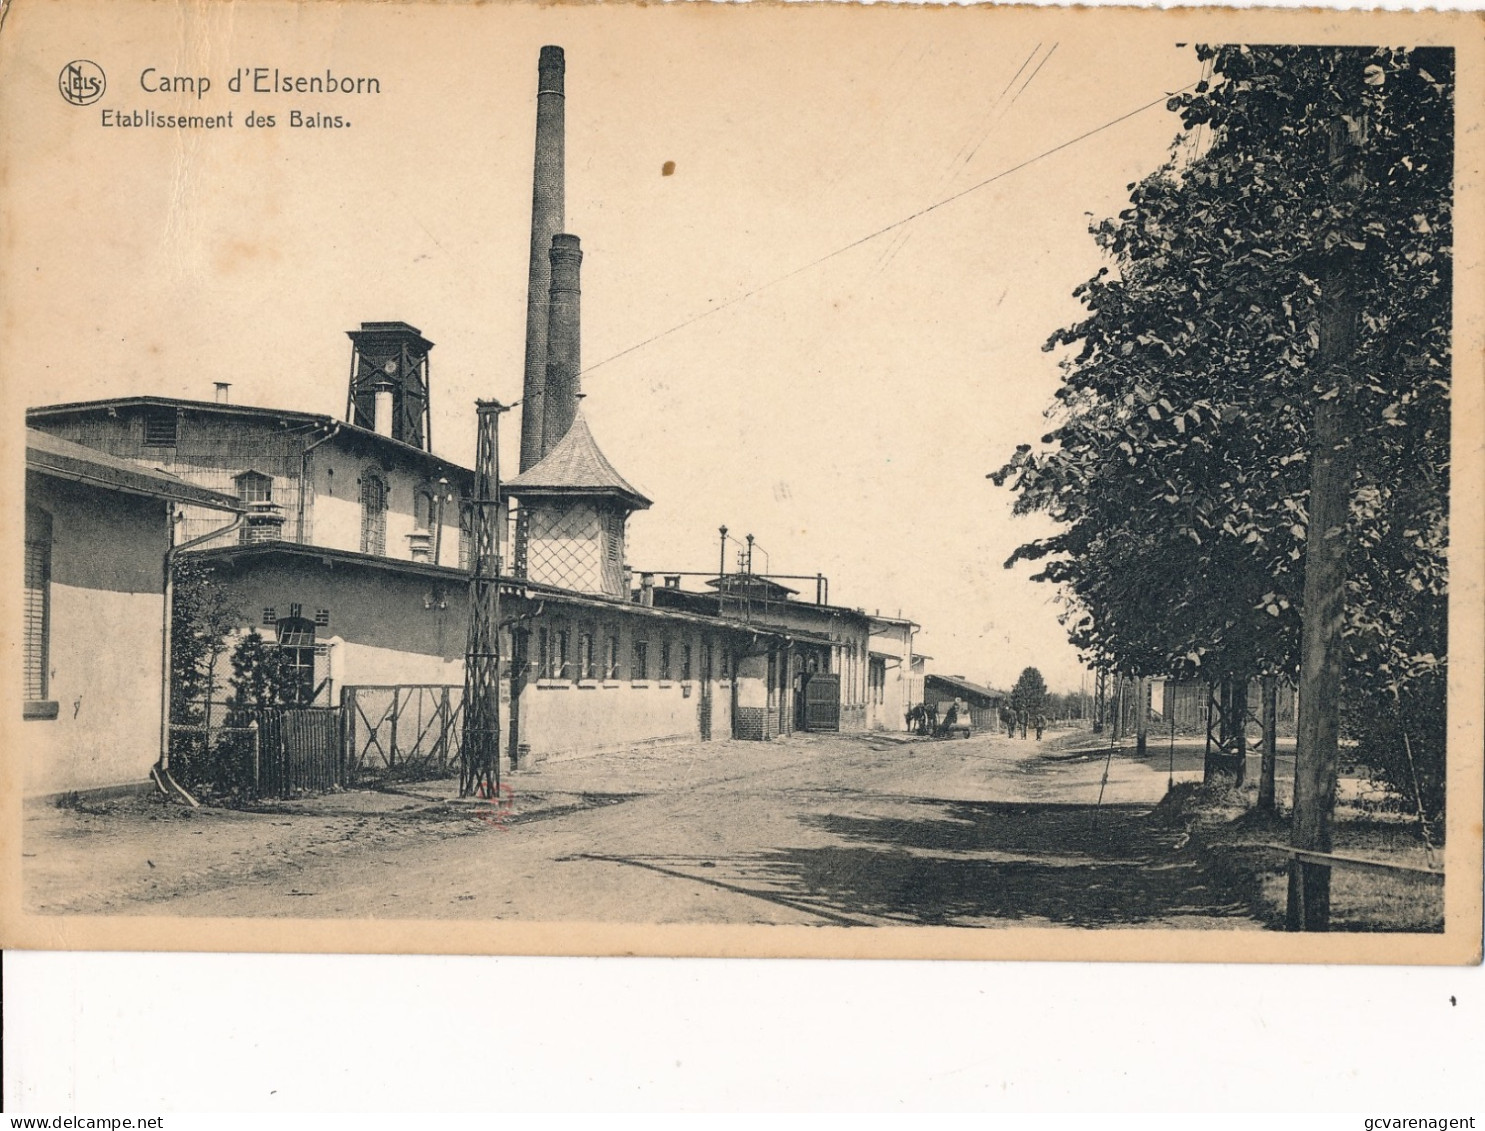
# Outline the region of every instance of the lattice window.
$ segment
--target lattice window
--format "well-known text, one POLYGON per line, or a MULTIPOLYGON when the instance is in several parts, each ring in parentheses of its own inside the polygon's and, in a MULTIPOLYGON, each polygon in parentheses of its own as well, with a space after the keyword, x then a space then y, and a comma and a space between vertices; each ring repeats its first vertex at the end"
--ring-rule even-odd
POLYGON ((672 654, 671 641, 667 638, 662 638, 660 643, 659 662, 659 680, 668 681, 672 676, 672 654))
POLYGON ((681 680, 685 682, 690 682, 692 678, 692 648, 690 643, 683 643, 681 651, 681 680))
POLYGON ((630 675, 632 680, 645 680, 649 678, 648 671, 648 642, 637 639, 633 642, 633 649, 630 675))
POLYGON ((362 476, 361 487, 362 527, 361 552, 384 556, 386 552, 387 483, 377 471, 367 471, 362 476))
POLYGON ((23 664, 25 700, 45 700, 48 694, 49 674, 50 589, 52 546, 52 519, 49 513, 38 508, 27 507, 25 519, 24 602, 23 664))
POLYGON ((575 504, 564 507, 544 506, 531 509, 526 545, 527 553, 527 576, 534 581, 585 592, 603 592, 602 527, 599 512, 591 505, 575 504))
POLYGON ((617 680, 619 676, 620 658, 621 652, 620 637, 615 633, 608 638, 605 671, 606 678, 610 680, 617 680))
POLYGON ((247 503, 272 501, 272 477, 253 471, 247 471, 235 477, 239 501, 247 503))
POLYGON ((571 679, 570 642, 570 631, 563 629, 555 632, 556 642, 556 653, 554 666, 555 678, 562 679, 571 679))

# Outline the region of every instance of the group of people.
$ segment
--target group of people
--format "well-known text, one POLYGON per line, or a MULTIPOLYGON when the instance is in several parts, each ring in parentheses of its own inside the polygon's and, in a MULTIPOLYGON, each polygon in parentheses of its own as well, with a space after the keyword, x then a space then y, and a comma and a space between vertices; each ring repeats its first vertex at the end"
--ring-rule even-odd
POLYGON ((1028 728, 1034 731, 1036 741, 1041 741, 1048 721, 1041 712, 1034 715, 1025 710, 1013 710, 1009 708, 1001 708, 1000 719, 1008 736, 1015 737, 1018 728, 1022 739, 1028 738, 1028 728))
MULTIPOLYGON (((939 737, 946 735, 957 722, 960 708, 957 702, 949 705, 941 720, 937 703, 927 702, 913 706, 906 716, 907 727, 910 733, 922 736, 939 737)), ((1002 708, 998 717, 1008 736, 1015 737, 1018 730, 1022 739, 1028 738, 1028 731, 1033 732, 1037 741, 1041 741, 1048 723, 1047 719, 1042 713, 1033 714, 1025 710, 1015 711, 1009 708, 1002 708)))
POLYGON ((937 733, 939 725, 937 703, 924 703, 913 706, 907 713, 906 719, 909 732, 915 734, 923 736, 931 736, 937 733))

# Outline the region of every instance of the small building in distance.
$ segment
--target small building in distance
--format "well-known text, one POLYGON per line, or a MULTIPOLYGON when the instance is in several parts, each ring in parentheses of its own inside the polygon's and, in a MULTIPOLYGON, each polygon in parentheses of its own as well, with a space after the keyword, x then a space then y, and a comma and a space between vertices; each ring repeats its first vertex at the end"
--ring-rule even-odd
POLYGON ((969 707, 972 725, 976 731, 992 732, 1000 728, 999 711, 1009 698, 1005 693, 969 681, 961 676, 930 673, 924 679, 924 701, 937 706, 940 720, 944 716, 947 706, 957 699, 965 702, 969 707))
POLYGON ((25 752, 23 791, 29 796, 144 785, 161 752, 163 691, 165 567, 177 507, 215 516, 217 527, 230 526, 238 500, 139 464, 86 448, 47 433, 27 429, 22 637, 23 723, 17 737, 25 752))

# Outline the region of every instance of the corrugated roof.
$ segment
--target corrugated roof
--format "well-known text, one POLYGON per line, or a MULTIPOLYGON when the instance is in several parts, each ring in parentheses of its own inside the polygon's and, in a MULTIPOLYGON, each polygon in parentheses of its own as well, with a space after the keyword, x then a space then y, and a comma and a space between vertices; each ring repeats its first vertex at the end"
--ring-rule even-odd
POLYGON ((652 503, 621 476, 598 448, 583 414, 580 409, 567 432, 555 447, 538 462, 503 485, 502 492, 517 496, 597 494, 620 498, 634 509, 647 509, 652 503))
POLYGON ((74 481, 89 483, 112 490, 167 499, 182 503, 229 511, 240 510, 240 503, 235 497, 192 484, 170 473, 84 446, 36 429, 26 428, 27 468, 74 481))

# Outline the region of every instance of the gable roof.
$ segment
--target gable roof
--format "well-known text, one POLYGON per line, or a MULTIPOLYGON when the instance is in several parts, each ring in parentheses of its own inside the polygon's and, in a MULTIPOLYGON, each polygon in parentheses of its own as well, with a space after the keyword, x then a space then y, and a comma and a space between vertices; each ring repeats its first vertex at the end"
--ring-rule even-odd
POLYGON ((929 673, 925 678, 925 688, 929 683, 939 684, 968 696, 986 699, 1005 699, 1005 693, 979 685, 957 676, 929 673))
POLYGON ((134 461, 110 455, 35 429, 26 428, 26 459, 28 469, 59 478, 85 483, 125 493, 166 499, 181 503, 228 511, 240 510, 240 502, 234 497, 189 483, 171 474, 134 461))
POLYGON ((649 508, 651 501, 622 478, 598 447, 580 408, 565 436, 540 461, 502 485, 502 493, 521 497, 526 496, 603 495, 621 500, 636 510, 649 508))
POLYGON ((375 445, 384 445, 401 454, 458 474, 471 475, 470 469, 431 452, 332 416, 296 410, 145 395, 30 407, 25 414, 29 425, 100 412, 116 412, 121 409, 172 409, 185 412, 264 420, 318 427, 336 426, 340 432, 375 445))

